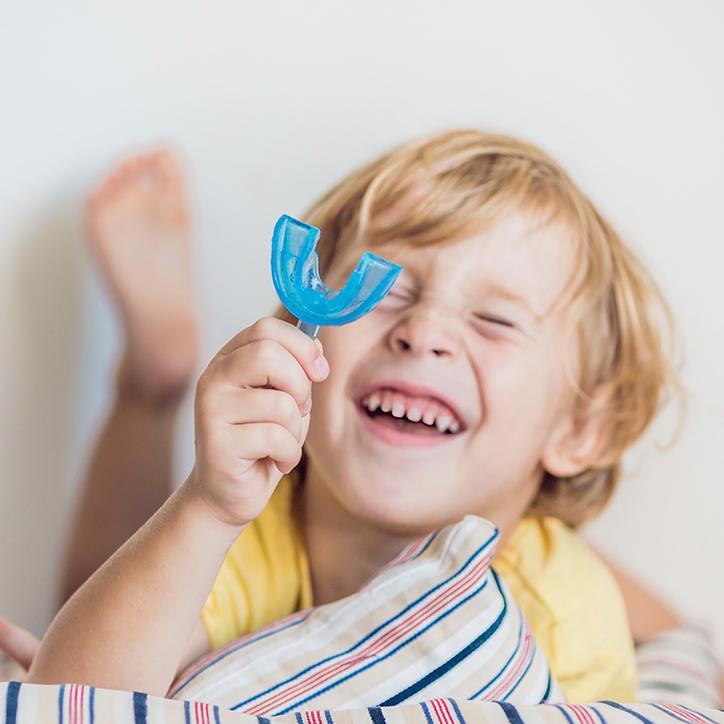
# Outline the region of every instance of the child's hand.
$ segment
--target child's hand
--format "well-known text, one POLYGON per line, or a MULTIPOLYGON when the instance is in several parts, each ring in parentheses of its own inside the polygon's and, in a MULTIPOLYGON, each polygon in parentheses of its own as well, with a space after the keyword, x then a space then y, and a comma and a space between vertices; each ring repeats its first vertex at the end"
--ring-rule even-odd
POLYGON ((247 524, 261 513, 282 475, 291 471, 299 461, 308 428, 311 405, 311 383, 327 378, 329 368, 319 345, 289 323, 273 318, 264 318, 238 334, 214 357, 197 384, 195 406, 196 442, 196 464, 188 482, 207 503, 218 520, 236 526, 247 524))

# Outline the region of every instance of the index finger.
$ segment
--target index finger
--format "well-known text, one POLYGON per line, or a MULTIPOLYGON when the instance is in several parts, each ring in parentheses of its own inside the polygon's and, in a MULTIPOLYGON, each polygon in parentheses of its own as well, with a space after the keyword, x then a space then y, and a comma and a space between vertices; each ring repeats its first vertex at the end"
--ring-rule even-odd
POLYGON ((285 348, 300 364, 311 381, 323 381, 329 373, 329 366, 321 348, 321 344, 312 339, 300 330, 288 322, 272 317, 264 317, 240 332, 221 349, 217 356, 224 356, 229 354, 240 347, 250 343, 267 339, 275 341, 285 348))

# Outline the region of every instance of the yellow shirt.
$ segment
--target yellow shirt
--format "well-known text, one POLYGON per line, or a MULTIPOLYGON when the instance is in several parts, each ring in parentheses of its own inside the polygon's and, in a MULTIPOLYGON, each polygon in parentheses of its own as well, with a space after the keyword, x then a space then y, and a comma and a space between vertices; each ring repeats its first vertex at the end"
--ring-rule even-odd
MULTIPOLYGON (((634 701, 636 680, 633 645, 620 592, 609 571, 577 534, 555 518, 527 518, 520 523, 493 564, 506 582, 527 616, 538 641, 548 658, 553 673, 570 703, 586 703, 603 699, 634 701)), ((312 604, 311 581, 305 552, 293 515, 293 484, 288 478, 280 483, 262 515, 245 529, 229 551, 202 612, 202 619, 213 650, 245 634, 312 604)))

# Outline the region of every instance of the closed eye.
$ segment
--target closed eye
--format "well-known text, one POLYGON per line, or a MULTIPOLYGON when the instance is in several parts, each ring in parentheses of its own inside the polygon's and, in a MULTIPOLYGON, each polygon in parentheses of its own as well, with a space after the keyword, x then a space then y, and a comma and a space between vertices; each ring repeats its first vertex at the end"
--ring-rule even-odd
POLYGON ((475 314, 476 319, 488 323, 503 327, 510 328, 515 328, 516 325, 512 322, 503 318, 482 314, 475 314))

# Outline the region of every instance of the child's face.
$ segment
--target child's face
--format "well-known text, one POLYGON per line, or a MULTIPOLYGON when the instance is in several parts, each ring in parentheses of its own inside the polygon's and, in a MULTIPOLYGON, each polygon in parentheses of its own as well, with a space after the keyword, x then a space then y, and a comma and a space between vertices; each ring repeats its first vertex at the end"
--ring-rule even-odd
MULTIPOLYGON (((523 213, 513 213, 477 236, 449 244, 412 248, 391 244, 378 251, 405 268, 389 297, 373 312, 347 327, 324 328, 320 335, 332 371, 328 379, 314 388, 312 421, 306 445, 309 485, 350 517, 393 532, 410 533, 433 529, 470 513, 482 514, 504 527, 522 515, 536 491, 544 468, 570 465, 561 449, 566 448, 573 394, 565 373, 566 355, 572 352, 562 344, 566 305, 556 304, 573 270, 573 251, 565 226, 554 224, 538 228, 523 213)), ((329 276, 330 286, 341 284, 357 260, 355 256, 338 260, 329 276)))

